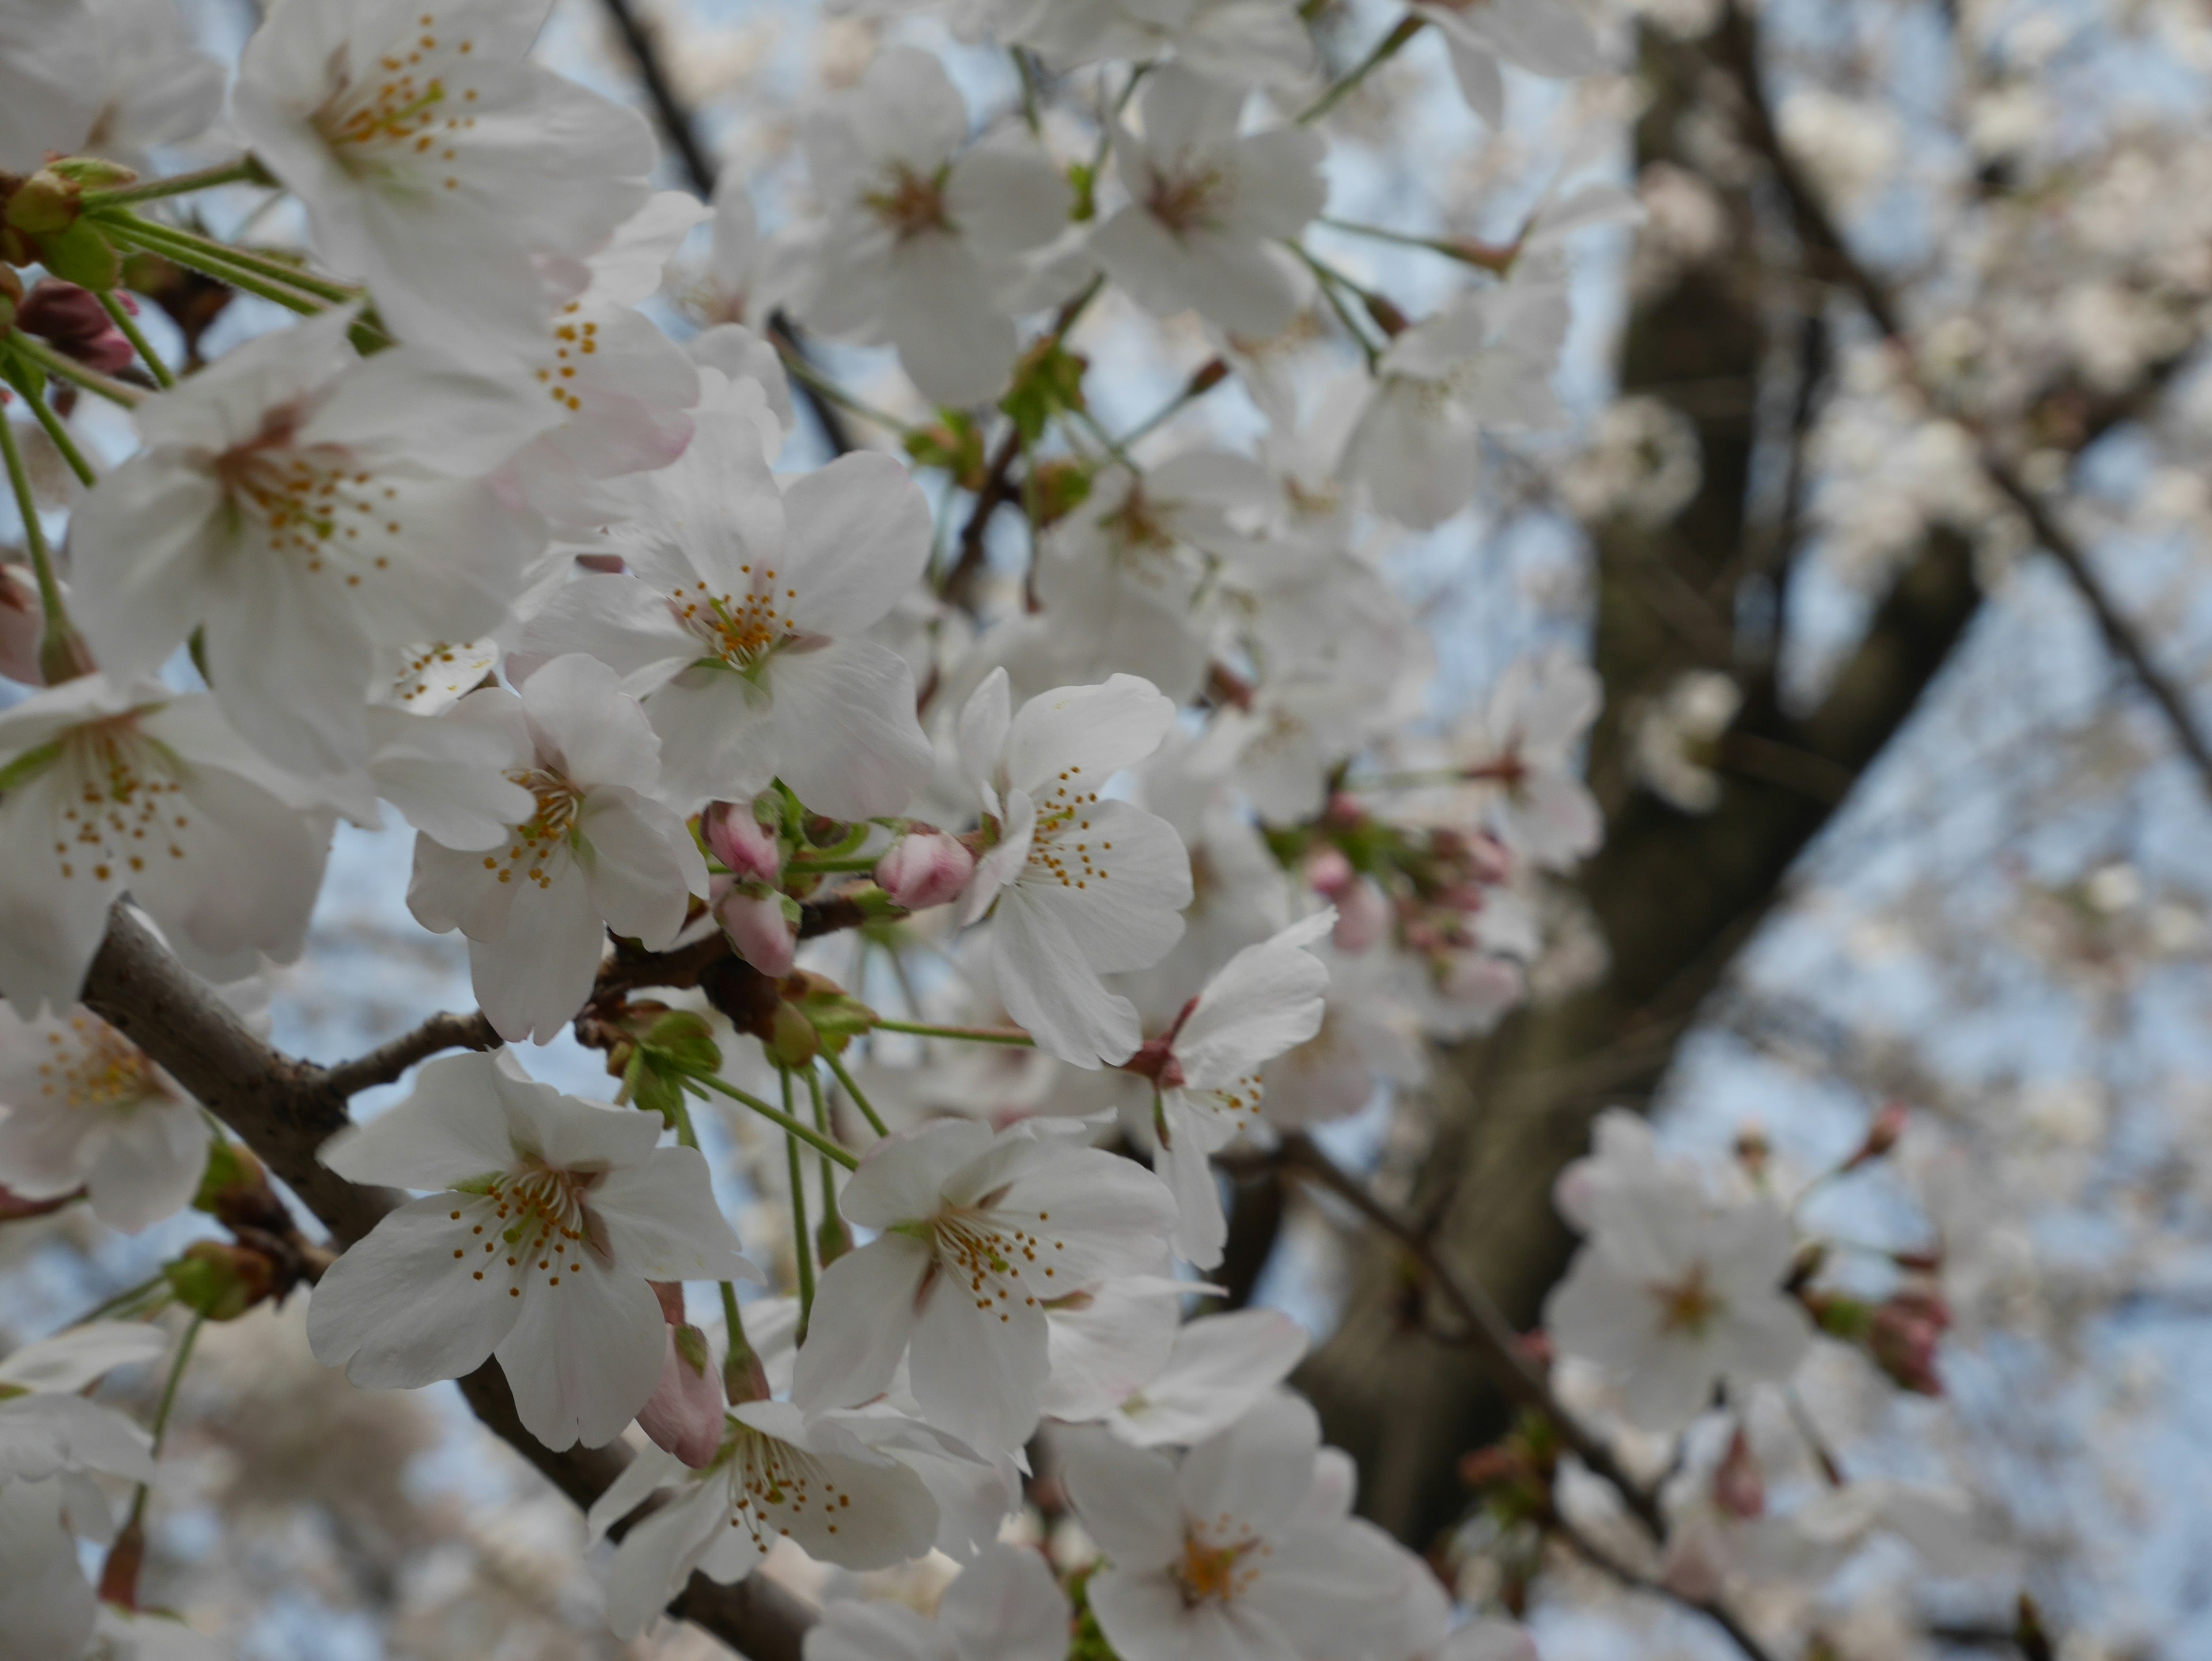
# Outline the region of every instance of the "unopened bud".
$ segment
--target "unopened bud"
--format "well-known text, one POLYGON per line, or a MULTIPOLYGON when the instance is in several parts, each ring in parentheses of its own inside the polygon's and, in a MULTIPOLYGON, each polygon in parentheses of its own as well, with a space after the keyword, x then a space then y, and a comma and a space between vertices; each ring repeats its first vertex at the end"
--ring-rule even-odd
POLYGON ((68 230, 77 220, 79 186, 51 168, 42 168, 32 175, 8 198, 5 214, 7 225, 33 238, 68 230))
POLYGON ((1340 899, 1345 891, 1357 881, 1358 874, 1346 855, 1335 846, 1325 843, 1317 846, 1307 858, 1304 867, 1305 881, 1315 891, 1333 901, 1340 899))
POLYGON ((740 1406, 749 1402, 769 1399, 771 1394, 763 1364, 756 1353, 739 1337, 724 1362, 723 1385, 726 1400, 732 1406, 740 1406))
POLYGON ((49 162, 46 170, 79 186, 98 189, 107 189, 127 186, 137 182, 139 177, 137 171, 121 163, 94 156, 72 156, 49 162))
POLYGON ((716 904, 715 916, 738 956, 764 975, 778 978, 791 972, 797 941, 797 923, 787 912, 785 897, 773 891, 760 894, 748 893, 744 888, 733 887, 716 904))
POLYGON ((45 338, 64 356, 104 373, 115 374, 131 366, 136 354, 129 341, 118 329, 95 294, 75 283, 50 278, 39 283, 17 309, 16 327, 45 338))
POLYGON ((1936 1348, 1953 1320, 1947 1303, 1939 1293, 1929 1290, 1910 1290, 1896 1293, 1874 1308, 1866 1329, 1867 1349, 1876 1363, 1902 1389, 1923 1395, 1941 1396, 1944 1390, 1936 1370, 1936 1348))
POLYGON ((720 1449, 726 1427, 722 1385, 711 1370, 705 1335, 690 1324, 665 1325, 665 1343, 661 1375, 651 1396, 636 1415, 638 1426, 653 1444, 693 1469, 702 1469, 712 1463, 720 1449))
POLYGON ((775 882, 782 867, 782 850, 775 831, 762 823, 752 803, 715 802, 708 807, 702 820, 705 837, 714 855, 738 879, 775 882))
POLYGON ((1885 1156, 1894 1148, 1907 1124, 1907 1110, 1902 1103, 1890 1102, 1883 1104, 1873 1116, 1862 1145, 1845 1163, 1844 1169, 1851 1170, 1885 1156))
POLYGON ((277 1268, 264 1253, 243 1245, 203 1240, 190 1244, 180 1257, 166 1266, 163 1273, 179 1302, 213 1321, 233 1320, 269 1296, 275 1287, 277 1268))
POLYGON ((21 280, 10 265, 0 265, 0 332, 13 326, 17 310, 24 298, 24 289, 21 280))
POLYGON ((43 684, 39 663, 39 647, 45 630, 45 618, 33 579, 23 567, 0 564, 0 675, 26 684, 43 684))
POLYGON ((975 867, 973 855, 956 839, 939 830, 927 829, 903 835, 888 849, 874 867, 874 880, 893 902, 911 912, 949 903, 963 890, 975 867))
POLYGON ((825 1269, 851 1250, 854 1244, 850 1231, 842 1216, 833 1213, 823 1217, 816 1230, 817 1262, 820 1269, 825 1269))
POLYGON ((771 1062, 786 1068, 797 1069, 810 1066, 820 1051, 820 1035, 803 1013, 788 1003, 779 1003, 772 1019, 770 1038, 765 1047, 771 1062))
POLYGON ((1358 877, 1338 897, 1338 917, 1331 935, 1333 946, 1352 956, 1365 952, 1382 940, 1389 932, 1392 917, 1390 903, 1378 885, 1370 879, 1358 877))
POLYGON ((1762 1470, 1750 1447, 1743 1429, 1737 1427, 1724 1457, 1714 1471, 1711 1490, 1715 1505, 1725 1513, 1745 1520, 1763 1515, 1765 1498, 1762 1470))

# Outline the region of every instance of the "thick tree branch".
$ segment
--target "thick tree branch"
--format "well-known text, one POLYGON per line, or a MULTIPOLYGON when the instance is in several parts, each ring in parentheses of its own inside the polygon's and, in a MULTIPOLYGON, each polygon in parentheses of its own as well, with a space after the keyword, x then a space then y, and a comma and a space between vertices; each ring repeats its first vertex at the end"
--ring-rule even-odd
MULTIPOLYGON (((349 1123, 341 1086, 349 1074, 378 1072, 405 1050, 420 1056, 471 1042, 472 1018, 447 1015, 345 1067, 329 1070, 282 1055, 261 1040, 202 982, 187 971, 131 913, 118 906, 82 990, 83 1003, 135 1043, 228 1125, 344 1244, 360 1238, 400 1201, 396 1194, 347 1182, 319 1163, 317 1150, 349 1123)), ((805 1632, 814 1616, 799 1601, 757 1574, 731 1588, 695 1575, 671 1610, 758 1661, 800 1661, 805 1632)), ((494 1361, 460 1381, 463 1394, 489 1428, 514 1447, 580 1506, 588 1506, 623 1469, 630 1456, 620 1446, 550 1451, 520 1427, 506 1380, 494 1361)), ((633 959, 634 984, 647 984, 644 965, 633 959)))

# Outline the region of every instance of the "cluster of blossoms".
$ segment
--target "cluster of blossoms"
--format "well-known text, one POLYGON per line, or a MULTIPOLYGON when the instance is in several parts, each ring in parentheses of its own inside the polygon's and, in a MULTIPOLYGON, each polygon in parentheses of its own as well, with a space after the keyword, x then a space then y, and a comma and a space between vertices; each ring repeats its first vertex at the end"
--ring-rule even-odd
MULTIPOLYGON (((1595 847, 1601 816, 1575 771, 1596 683, 1565 655, 1518 664, 1462 731, 1423 736, 1424 636, 1373 554, 1389 526, 1431 528, 1474 499, 1485 435, 1547 423, 1567 311, 1560 235, 1620 211, 1602 187, 1547 205, 1473 288, 1418 322, 1299 245, 1328 198, 1310 37, 1291 7, 1007 4, 981 21, 1047 84, 1110 88, 1089 163, 1058 152, 1054 125, 975 119, 937 58, 893 46, 804 125, 817 216, 763 240, 739 179, 710 205, 649 186, 657 149, 641 118, 531 63, 542 2, 276 0, 246 50, 228 104, 244 160, 141 183, 131 165, 213 117, 221 76, 148 90, 111 44, 135 5, 57 3, 0 25, 0 424, 29 557, 0 729, 0 1181, 12 1206, 89 1204, 126 1231, 198 1202, 232 1231, 170 1266, 163 1295, 217 1320, 308 1281, 313 1352, 365 1388, 417 1387, 498 1363, 525 1430, 550 1449, 649 1442, 596 1506, 616 1630, 642 1631, 696 1572, 734 1581, 784 1543, 852 1571, 943 1551, 965 1565, 932 1624, 901 1608, 841 1603, 807 1640, 808 1656, 1060 1657, 1076 1616, 1042 1556, 998 1543, 1040 1446, 1099 1556, 1079 1621, 1124 1661, 1393 1661, 1523 1653, 1516 1628, 1462 1624, 1425 1561, 1353 1515, 1349 1465, 1285 1384, 1304 1336, 1269 1311, 1185 1316, 1227 1238, 1218 1156, 1266 1150, 1421 1076, 1424 1041, 1480 1031, 1527 996, 1544 881, 1595 847), (171 1076, 79 1002, 117 906, 136 907, 185 965, 246 1001, 262 969, 299 956, 337 820, 374 825, 386 803, 417 833, 406 905, 425 929, 463 936, 482 1017, 505 1045, 574 1035, 606 1053, 618 1103, 586 1103, 531 1079, 515 1050, 427 1061, 406 1099, 322 1148, 330 1173, 410 1198, 331 1259, 171 1076), (1211 345, 1169 416, 1236 377, 1270 424, 1255 453, 1104 430, 1089 411, 1073 331, 1109 287, 1163 318, 1195 312, 1211 345), (790 375, 823 388, 775 309, 822 336, 889 347, 934 417, 801 474, 778 472, 795 424, 790 375), (718 1204, 690 1114, 717 1099, 779 1129, 789 1153, 787 1297, 738 1297, 757 1268, 718 1204), (299 315, 177 376, 135 320, 155 268, 184 269, 299 315), (169 204, 215 187, 283 192, 304 208, 308 259, 212 238, 169 204), (1328 307, 1364 362, 1357 388, 1303 399, 1279 365, 1328 307), (825 972, 841 934, 929 967, 894 1017, 825 972), (129 406, 136 449, 95 466, 52 388, 129 406), (58 540, 25 480, 33 440, 58 450, 85 487, 58 540), (668 277, 695 230, 712 240, 701 282, 668 277), (684 1287, 720 1287, 719 1326, 692 1323, 684 1287), (682 291, 705 327, 665 330, 662 291, 682 291), (935 526, 969 514, 957 557, 935 526)), ((1626 1371, 1632 1423, 1679 1427, 1723 1379, 1784 1378, 1810 1343, 1809 1294, 1786 1220, 1763 1200, 1720 1207, 1608 1152, 1569 1211, 1594 1239, 1552 1311, 1559 1350, 1626 1371)), ((97 1617, 70 1540, 105 1532, 86 1470, 151 1482, 145 1439, 68 1390, 160 1348, 144 1325, 84 1327, 0 1366, 0 1515, 10 1563, 0 1654, 76 1655, 131 1623, 127 1576, 97 1617)), ((1419 7, 1393 40, 1433 23, 1472 106, 1497 119, 1505 65, 1559 77, 1601 67, 1589 32, 1556 0, 1419 7)))

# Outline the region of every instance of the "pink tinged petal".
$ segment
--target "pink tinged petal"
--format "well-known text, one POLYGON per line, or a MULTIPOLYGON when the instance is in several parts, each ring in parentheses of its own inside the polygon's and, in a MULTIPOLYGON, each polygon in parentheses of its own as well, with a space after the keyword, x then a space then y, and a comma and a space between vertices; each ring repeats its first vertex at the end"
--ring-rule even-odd
POLYGON ((956 922, 964 928, 985 916, 1002 890, 1022 873, 1033 844, 1036 818, 1035 805, 1025 792, 1011 791, 1004 805, 999 842, 983 852, 962 896, 956 915, 956 922))
POLYGON ((412 1094, 365 1124, 341 1132, 325 1145, 319 1157, 332 1171, 356 1183, 422 1189, 447 1189, 466 1180, 510 1169, 518 1155, 498 1086, 496 1063, 485 1054, 434 1058, 421 1067, 412 1094))
POLYGON ((1042 802, 1049 796, 1066 771, 1082 780, 1086 791, 1098 791, 1114 774, 1146 758, 1157 749, 1175 722, 1175 704, 1148 682, 1133 675, 1115 674, 1101 685, 1061 687, 1030 699, 1014 719, 1006 743, 1006 776, 1013 788, 1027 790, 1042 802))
POLYGON ((917 721, 912 672, 904 659, 872 640, 844 638, 817 648, 804 645, 787 649, 770 660, 766 678, 773 699, 769 743, 776 772, 809 808, 848 820, 899 812, 932 776, 934 754, 917 721))
POLYGON ((541 1443, 556 1451, 578 1444, 599 1447, 619 1435, 650 1396, 659 1378, 665 1325, 658 1299, 641 1277, 607 1269, 587 1250, 573 1255, 564 1274, 560 1264, 525 1281, 522 1298, 507 1300, 521 1305, 520 1317, 495 1350, 514 1394, 520 1421, 541 1443))
POLYGON ((1176 1466, 1164 1453, 1127 1447, 1094 1432, 1078 1439, 1067 1455, 1064 1475, 1072 1503, 1083 1526, 1109 1560, 1117 1576, 1126 1580, 1164 1569, 1182 1558, 1186 1525, 1178 1500, 1176 1466))
POLYGON ((1094 1068, 1103 1062, 1117 1063, 1134 1052, 1143 1037, 1134 1005, 1107 989, 1067 924, 1054 909, 1034 901, 1021 885, 1005 890, 992 926, 994 976, 1011 1016, 1048 1053, 1079 1068, 1094 1068))
POLYGON ((1211 1518, 1224 1513, 1265 1535, 1277 1531, 1297 1508, 1313 1484, 1315 1457, 1321 1446, 1319 1422, 1313 1408, 1302 1397, 1281 1390, 1267 1396, 1228 1429, 1192 1448, 1178 1472, 1178 1488, 1184 1509, 1194 1517, 1211 1518))
POLYGON ((524 1299, 508 1295, 514 1279, 502 1262, 496 1269, 479 1270, 479 1262, 504 1255, 482 1251, 495 1214, 489 1203, 456 1204, 457 1196, 439 1195, 413 1202, 386 1215, 369 1235, 349 1249, 317 1284, 310 1302, 307 1331, 313 1354, 325 1366, 344 1366, 349 1380, 362 1388, 417 1388, 441 1379, 461 1377, 480 1365, 515 1326, 524 1299), (484 1221, 485 1237, 471 1232, 484 1221))
POLYGON ((1182 1328, 1164 1366, 1108 1425, 1116 1436, 1138 1446, 1197 1443, 1223 1430, 1242 1415, 1261 1395, 1284 1379, 1304 1354, 1309 1340, 1298 1323, 1277 1310, 1248 1310, 1194 1320, 1182 1328))
POLYGON ((534 731, 552 745, 568 776, 580 785, 621 787, 644 795, 653 793, 659 770, 659 743, 638 704, 622 692, 612 668, 591 658, 573 653, 553 660, 535 672, 524 684, 521 697, 534 731))
POLYGON ((623 1538, 609 1570, 606 1597, 609 1625, 618 1636, 633 1639, 646 1631, 728 1530, 720 1482, 694 1482, 669 1503, 636 1524, 623 1538))
POLYGON ((858 1405, 887 1390, 916 1324, 916 1303, 932 1270, 929 1247, 905 1235, 887 1234, 841 1257, 821 1276, 805 1342, 799 1354, 793 1379, 793 1401, 810 1411, 858 1405))
POLYGON ((499 938, 493 940, 471 940, 470 952, 472 988, 484 1014, 501 1037, 511 1042, 550 1043, 587 1000, 602 954, 605 933, 583 873, 567 862, 546 888, 519 877, 507 886, 519 888, 499 938))
POLYGON ((832 1603, 824 1609, 821 1621, 805 1634, 803 1661, 947 1661, 944 1643, 936 1628, 910 1608, 881 1603, 844 1600, 832 1603))
POLYGON ((714 916, 738 956, 764 976, 779 978, 790 974, 796 955, 798 924, 786 911, 784 896, 775 891, 756 895, 734 887, 714 904, 714 916))
POLYGON ((613 1262, 628 1272, 659 1281, 763 1281, 761 1271, 742 1256, 738 1238, 714 1201, 705 1158, 695 1148, 658 1147, 639 1163, 617 1165, 592 1186, 586 1196, 586 1208, 604 1230, 613 1262))
POLYGON ((911 1339, 909 1369, 915 1395, 926 1421, 977 1449, 1011 1449, 1024 1444, 1038 1422, 1049 1367, 1048 1335, 1043 1311, 1028 1302, 1018 1281, 1000 1290, 988 1278, 979 1291, 951 1264, 946 1264, 924 1293, 911 1339))
MULTIPOLYGON (((653 1443, 694 1469, 710 1465, 720 1445, 725 1422, 725 1402, 721 1382, 711 1363, 696 1368, 678 1348, 676 1327, 665 1328, 666 1335, 660 1376, 650 1397, 636 1415, 638 1426, 653 1443)), ((704 1358, 704 1339, 697 1338, 704 1358)))
MULTIPOLYGON (((706 813, 702 828, 709 849, 734 877, 741 880, 775 881, 781 873, 784 855, 777 831, 762 820, 752 800, 716 801, 706 813)), ((771 820, 777 815, 778 808, 773 801, 767 804, 771 820)))
POLYGON ((974 873, 976 861, 963 845, 942 831, 933 829, 901 837, 878 860, 872 874, 877 883, 896 905, 912 912, 946 904, 958 896, 974 873))
POLYGON ((848 454, 793 481, 783 495, 787 531, 778 582, 798 592, 787 603, 799 630, 836 637, 858 631, 882 618, 919 578, 928 557, 931 523, 927 498, 903 466, 878 452, 848 454))
POLYGON ((940 1600, 937 1615, 939 1625, 951 1634, 962 1655, 980 1661, 1063 1661, 1068 1645, 1069 1605, 1043 1555, 1036 1550, 1010 1547, 993 1547, 963 1571, 940 1600))
POLYGON ((639 939, 650 951, 665 948, 683 926, 690 895, 707 892, 707 873, 703 859, 682 821, 659 803, 619 786, 594 789, 585 800, 579 820, 580 841, 575 861, 586 874, 594 907, 616 934, 639 939))

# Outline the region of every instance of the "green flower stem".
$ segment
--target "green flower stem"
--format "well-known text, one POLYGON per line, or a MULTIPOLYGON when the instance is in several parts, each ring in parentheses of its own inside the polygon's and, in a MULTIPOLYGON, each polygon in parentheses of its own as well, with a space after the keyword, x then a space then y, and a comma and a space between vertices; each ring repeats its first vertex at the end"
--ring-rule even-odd
POLYGON ((158 385, 166 391, 177 384, 174 375, 143 334, 126 305, 112 292, 102 292, 98 296, 102 305, 122 333, 133 347, 158 385))
MULTIPOLYGON (((833 1166, 826 1159, 818 1162, 823 1225, 826 1230, 838 1214, 837 1200, 833 1166)), ((830 1129, 828 1109, 818 1069, 808 1068, 807 1076, 814 1121, 817 1129, 826 1136, 830 1129)))
POLYGON ((908 423, 861 400, 824 376, 799 352, 778 338, 775 343, 787 373, 835 405, 889 431, 903 436, 911 429, 908 423))
POLYGON ((82 483, 89 489, 97 483, 97 475, 62 422, 35 388, 18 388, 53 445, 82 483))
POLYGON ((84 1325, 108 1316, 158 1292, 166 1294, 159 1300, 165 1303, 167 1283, 166 1274, 156 1272, 154 1275, 112 1296, 71 1323, 73 1328, 84 1325))
POLYGON ((1370 372, 1376 368, 1381 354, 1345 301, 1338 286, 1347 281, 1296 243, 1290 246, 1318 277, 1322 295, 1339 319, 1362 350, 1370 372))
MULTIPOLYGON (((793 1220, 793 1242, 800 1309, 798 1332, 802 1344, 810 1318, 815 1286, 803 1171, 797 1135, 787 1138, 789 1200, 793 1220)), ((792 1079, 787 1068, 778 1069, 785 1111, 781 1116, 793 1133, 803 1129, 789 1110, 792 1105, 792 1079)), ((819 1146, 829 1146, 825 1139, 811 1134, 805 1138, 819 1146)))
POLYGON ((364 297, 361 288, 336 282, 294 264, 172 226, 132 216, 102 222, 103 228, 118 240, 139 243, 165 245, 155 251, 179 250, 170 257, 182 259, 186 252, 218 259, 265 280, 294 289, 334 304, 349 304, 364 297))
POLYGON ((690 1074, 699 1084, 729 1097, 816 1148, 848 1170, 857 1168, 857 1157, 832 1141, 823 1136, 787 1112, 782 1112, 768 1104, 714 1077, 701 1074, 690 1074))
POLYGON ((7 337, 7 345, 19 357, 34 364, 52 377, 65 380, 125 408, 136 408, 147 395, 142 389, 111 377, 69 358, 40 338, 17 331, 7 337))
POLYGON ((1309 125, 1324 117, 1376 70, 1398 52, 1425 26, 1425 18, 1409 12, 1365 58, 1326 90, 1296 119, 1298 125, 1309 125))
POLYGON ((44 618, 44 629, 40 649, 40 668, 46 668, 51 651, 72 642, 74 636, 52 566, 51 551, 12 423, 0 415, 0 450, 21 519, 44 618))
POLYGON ((180 240, 174 241, 143 223, 133 223, 126 229, 121 225, 108 226, 116 240, 151 252, 234 287, 303 315, 316 315, 331 308, 329 301, 265 277, 216 251, 221 246, 180 240))
MULTIPOLYGON (((150 1428, 150 1454, 158 1457, 181 1380, 206 1317, 203 1313, 195 1312, 185 1331, 163 1388, 150 1428)), ((149 1485, 142 1483, 136 1487, 126 1529, 137 1527, 142 1523, 149 1493, 149 1485)))
POLYGON ((878 1019, 875 1030, 907 1033, 918 1036, 1034 1048, 1036 1041, 1027 1033, 1018 1029, 932 1025, 878 1019))
POLYGON ((118 208, 141 202, 174 197, 235 183, 265 185, 273 182, 258 161, 248 156, 240 161, 130 186, 84 191, 77 198, 80 208, 88 210, 118 208))
POLYGON ((878 1137, 890 1135, 884 1121, 858 1086, 840 1058, 826 1048, 822 1056, 833 1074, 878 1137))

